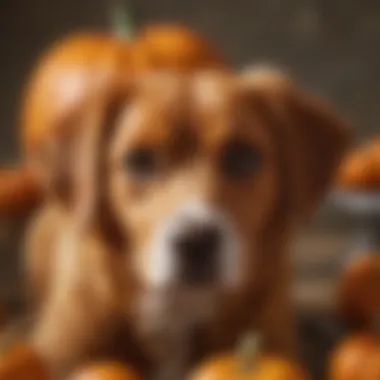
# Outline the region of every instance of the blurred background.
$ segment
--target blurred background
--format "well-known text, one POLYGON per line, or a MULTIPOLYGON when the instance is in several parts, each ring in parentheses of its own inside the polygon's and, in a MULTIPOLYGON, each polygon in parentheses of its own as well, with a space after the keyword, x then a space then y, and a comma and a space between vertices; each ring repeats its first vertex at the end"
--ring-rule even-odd
MULTIPOLYGON (((150 21, 180 21, 208 36, 236 68, 259 62, 274 63, 286 69, 301 81, 306 88, 319 94, 329 100, 353 123, 356 141, 360 141, 380 131, 380 50, 380 2, 373 0, 200 0, 134 0, 129 3, 138 26, 150 21)), ((70 32, 86 29, 108 29, 108 10, 111 3, 105 0, 0 0, 0 158, 2 162, 18 160, 17 131, 19 102, 23 85, 35 61, 41 52, 54 41, 70 32)), ((312 225, 305 228, 295 243, 294 253, 295 275, 295 297, 300 309, 306 314, 320 315, 322 320, 331 310, 334 285, 338 271, 344 261, 349 248, 355 222, 345 214, 339 212, 326 201, 312 225)), ((16 308, 21 294, 21 278, 17 263, 18 230, 12 232, 4 227, 0 259, 0 299, 16 308)), ((316 339, 325 333, 327 339, 320 344, 325 348, 333 334, 329 324, 310 328, 306 320, 303 327, 305 331, 306 355, 314 358, 315 372, 320 368, 315 350, 319 349, 316 339)))
MULTIPOLYGON (((380 45, 380 3, 373 0, 208 0, 129 0, 137 25, 152 21, 178 20, 206 34, 235 66, 239 67, 258 61, 272 62, 286 67, 309 87, 330 99, 355 122, 359 138, 379 129, 380 119, 380 88, 377 84, 380 80, 380 55, 378 49, 380 45)), ((20 90, 36 58, 52 41, 70 32, 83 29, 107 29, 109 20, 107 14, 111 2, 107 0, 0 0, 0 81, 2 90, 0 96, 0 142, 0 159, 5 160, 17 157, 16 126, 20 90)))

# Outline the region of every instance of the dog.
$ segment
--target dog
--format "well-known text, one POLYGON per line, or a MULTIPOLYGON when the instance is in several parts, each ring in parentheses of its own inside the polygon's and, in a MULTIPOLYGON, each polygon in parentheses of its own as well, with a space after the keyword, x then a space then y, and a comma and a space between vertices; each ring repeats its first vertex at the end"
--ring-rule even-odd
POLYGON ((32 309, 36 316, 30 339, 36 350, 49 365, 52 375, 61 378, 86 361, 102 358, 125 360, 147 377, 158 372, 163 378, 184 379, 189 368, 207 355, 230 349, 245 331, 255 329, 262 335, 265 349, 291 356, 296 354, 296 338, 290 289, 289 244, 298 227, 312 216, 326 192, 349 141, 349 128, 346 121, 326 104, 276 69, 256 67, 239 74, 205 70, 189 74, 159 71, 133 78, 127 83, 110 83, 105 91, 94 91, 78 113, 71 118, 75 132, 66 147, 70 161, 60 157, 61 150, 50 152, 48 198, 30 223, 25 242, 25 263, 32 309))

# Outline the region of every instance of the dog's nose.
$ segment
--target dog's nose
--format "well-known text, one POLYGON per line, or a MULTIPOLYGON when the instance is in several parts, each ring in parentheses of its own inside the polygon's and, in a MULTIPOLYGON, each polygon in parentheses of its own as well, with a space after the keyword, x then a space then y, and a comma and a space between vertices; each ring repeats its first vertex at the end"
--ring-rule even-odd
POLYGON ((213 281, 217 274, 218 261, 222 245, 222 232, 218 226, 210 224, 204 225, 191 225, 182 230, 174 239, 175 251, 178 256, 180 268, 180 279, 190 285, 204 285, 213 281))

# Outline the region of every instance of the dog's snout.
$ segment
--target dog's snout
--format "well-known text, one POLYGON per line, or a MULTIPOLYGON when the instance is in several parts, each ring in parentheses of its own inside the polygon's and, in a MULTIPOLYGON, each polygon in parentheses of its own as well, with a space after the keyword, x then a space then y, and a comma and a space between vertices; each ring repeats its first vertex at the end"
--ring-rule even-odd
POLYGON ((217 274, 217 267, 222 244, 222 232, 218 226, 211 224, 207 225, 206 224, 188 226, 180 231, 174 239, 174 249, 178 257, 181 272, 180 275, 182 281, 192 285, 200 285, 212 282, 217 274))
POLYGON ((193 226, 188 228, 177 236, 176 241, 176 248, 179 253, 185 255, 193 256, 197 256, 201 257, 215 254, 218 250, 220 245, 221 237, 221 231, 217 228, 213 226, 193 226))

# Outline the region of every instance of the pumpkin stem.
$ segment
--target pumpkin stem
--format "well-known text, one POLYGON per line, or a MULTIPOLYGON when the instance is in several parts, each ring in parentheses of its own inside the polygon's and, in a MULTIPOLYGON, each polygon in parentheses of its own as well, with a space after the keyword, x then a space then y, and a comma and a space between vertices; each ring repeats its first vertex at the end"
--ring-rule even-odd
POLYGON ((113 0, 113 4, 110 9, 110 17, 113 33, 118 37, 124 39, 129 40, 133 37, 135 29, 135 25, 134 24, 130 5, 127 1, 123 0, 113 0))
POLYGON ((240 371, 244 373, 250 370, 257 365, 256 359, 260 349, 261 344, 261 340, 259 334, 253 332, 249 332, 245 334, 238 344, 237 351, 239 367, 240 371))

